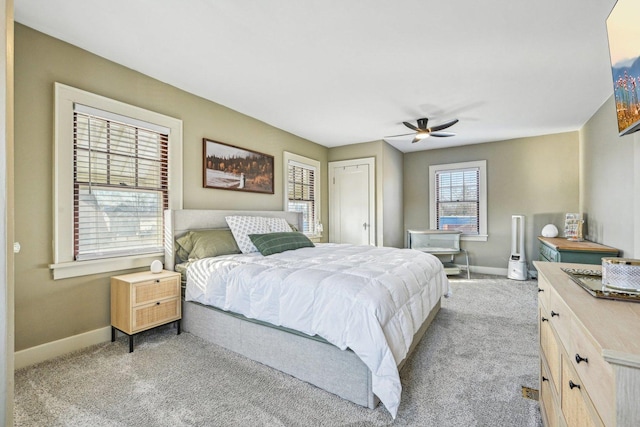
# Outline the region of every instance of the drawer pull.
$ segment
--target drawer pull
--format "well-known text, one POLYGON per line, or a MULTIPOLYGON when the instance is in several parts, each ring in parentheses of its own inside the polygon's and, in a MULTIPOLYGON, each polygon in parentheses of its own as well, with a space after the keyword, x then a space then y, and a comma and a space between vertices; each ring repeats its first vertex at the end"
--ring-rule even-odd
POLYGON ((575 388, 581 389, 581 386, 578 384, 573 383, 573 381, 571 380, 569 380, 569 385, 570 389, 574 389, 575 388))
POLYGON ((156 279, 155 283, 156 281, 156 283, 160 283, 160 279, 156 279))
POLYGON ((576 363, 578 363, 578 364, 582 362, 588 363, 588 358, 584 358, 582 357, 578 354, 576 354, 575 357, 576 363))
POLYGON ((559 318, 559 313, 557 313, 553 311, 551 311, 551 317, 552 317, 558 316, 559 318))
POLYGON ((160 302, 156 302, 156 305, 160 305, 160 302))
POLYGON ((544 322, 548 322, 549 320, 548 318, 542 317, 541 316, 541 321, 544 322))
POLYGON ((549 379, 543 376, 542 375, 542 380, 543 382, 547 381, 548 383, 549 379))
POLYGON ((543 292, 544 292, 544 289, 540 288, 538 288, 538 293, 543 292))

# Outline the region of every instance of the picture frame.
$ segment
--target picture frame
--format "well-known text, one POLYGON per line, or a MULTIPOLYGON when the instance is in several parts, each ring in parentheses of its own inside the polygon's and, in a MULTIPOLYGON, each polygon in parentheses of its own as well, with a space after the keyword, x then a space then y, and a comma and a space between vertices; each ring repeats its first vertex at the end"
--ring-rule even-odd
POLYGON ((274 156, 208 139, 203 137, 203 187, 208 188, 259 193, 274 194, 274 156))
POLYGON ((610 60, 613 83, 613 88, 619 136, 627 135, 640 130, 640 114, 638 97, 640 93, 637 83, 637 77, 640 71, 640 29, 637 23, 640 16, 640 4, 635 0, 617 0, 606 21, 610 60))

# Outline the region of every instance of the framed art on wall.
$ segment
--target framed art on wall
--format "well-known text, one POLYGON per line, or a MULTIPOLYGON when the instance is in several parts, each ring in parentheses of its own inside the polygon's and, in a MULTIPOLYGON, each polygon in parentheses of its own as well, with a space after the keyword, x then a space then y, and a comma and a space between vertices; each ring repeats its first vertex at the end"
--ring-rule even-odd
POLYGON ((270 155, 203 138, 203 187, 210 188, 274 194, 274 157, 270 155))

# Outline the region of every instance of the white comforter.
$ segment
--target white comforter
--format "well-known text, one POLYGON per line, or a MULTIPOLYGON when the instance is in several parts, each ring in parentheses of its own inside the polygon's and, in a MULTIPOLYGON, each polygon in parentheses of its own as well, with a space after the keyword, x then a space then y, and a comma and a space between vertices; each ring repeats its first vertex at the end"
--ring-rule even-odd
POLYGON ((188 268, 187 279, 186 300, 198 302, 313 335, 317 334, 341 349, 351 348, 372 371, 372 389, 395 419, 400 401, 401 387, 397 365, 405 358, 415 334, 439 299, 449 292, 449 284, 440 261, 434 256, 414 250, 338 244, 320 244, 313 248, 304 248, 264 257, 258 253, 201 259, 188 268))

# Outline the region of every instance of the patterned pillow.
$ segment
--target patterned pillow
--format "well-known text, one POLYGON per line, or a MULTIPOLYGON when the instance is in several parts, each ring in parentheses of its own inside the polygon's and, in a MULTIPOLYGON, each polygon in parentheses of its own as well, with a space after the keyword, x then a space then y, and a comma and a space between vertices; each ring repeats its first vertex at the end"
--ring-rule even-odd
POLYGON ((315 245, 304 234, 297 232, 276 232, 278 233, 256 234, 250 234, 249 237, 261 254, 265 256, 291 250, 307 247, 314 247, 315 245))
POLYGON ((244 216, 227 216, 225 218, 240 250, 245 253, 259 252, 249 237, 249 234, 256 234, 269 233, 269 227, 264 217, 244 216))
POLYGON ((284 218, 265 218, 267 222, 270 232, 289 232, 293 231, 290 226, 284 218))

